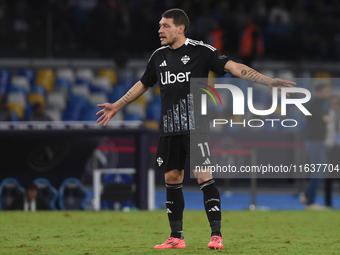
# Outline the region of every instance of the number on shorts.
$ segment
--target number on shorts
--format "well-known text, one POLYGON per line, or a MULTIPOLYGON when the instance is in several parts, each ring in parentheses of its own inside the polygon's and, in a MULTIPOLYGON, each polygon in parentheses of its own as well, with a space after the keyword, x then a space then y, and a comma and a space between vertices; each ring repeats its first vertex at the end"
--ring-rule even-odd
MULTIPOLYGON (((200 147, 201 151, 203 157, 205 157, 205 153, 203 143, 199 143, 198 146, 200 147)), ((210 155, 210 149, 208 143, 209 142, 205 142, 204 144, 206 148, 207 154, 209 157, 210 155)))

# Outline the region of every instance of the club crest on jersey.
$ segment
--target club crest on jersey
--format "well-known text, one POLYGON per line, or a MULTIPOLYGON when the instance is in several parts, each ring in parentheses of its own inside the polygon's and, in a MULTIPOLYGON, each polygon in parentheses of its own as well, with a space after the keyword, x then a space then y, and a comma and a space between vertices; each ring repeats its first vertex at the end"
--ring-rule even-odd
POLYGON ((189 62, 190 58, 189 56, 185 55, 181 58, 181 61, 185 64, 189 62))
POLYGON ((163 159, 160 157, 158 157, 157 160, 158 165, 161 166, 163 163, 163 159))

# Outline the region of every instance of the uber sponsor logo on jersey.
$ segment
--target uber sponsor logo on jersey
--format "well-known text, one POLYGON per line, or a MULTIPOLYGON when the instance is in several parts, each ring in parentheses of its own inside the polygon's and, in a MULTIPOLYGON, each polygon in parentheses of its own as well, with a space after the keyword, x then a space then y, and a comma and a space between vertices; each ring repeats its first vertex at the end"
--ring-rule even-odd
POLYGON ((160 73, 161 77, 161 83, 164 85, 169 84, 173 84, 177 82, 181 82, 179 83, 185 82, 189 82, 189 76, 191 72, 184 72, 186 73, 181 72, 177 74, 173 74, 169 72, 171 71, 167 71, 163 74, 162 72, 160 73))

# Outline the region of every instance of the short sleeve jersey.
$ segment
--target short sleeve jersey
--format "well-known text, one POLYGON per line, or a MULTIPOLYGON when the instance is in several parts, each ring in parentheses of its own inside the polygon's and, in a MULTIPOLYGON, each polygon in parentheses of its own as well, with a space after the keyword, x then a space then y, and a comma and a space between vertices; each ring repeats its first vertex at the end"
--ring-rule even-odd
POLYGON ((158 82, 160 87, 161 95, 161 109, 160 132, 160 136, 181 135, 190 133, 192 131, 207 132, 206 128, 202 128, 198 121, 195 121, 194 106, 194 98, 192 93, 190 93, 190 78, 207 78, 210 70, 220 75, 225 75, 224 66, 229 61, 228 57, 224 55, 210 45, 190 39, 186 39, 185 43, 180 48, 173 50, 168 46, 160 47, 154 52, 150 58, 145 72, 140 81, 146 86, 153 87, 158 82))

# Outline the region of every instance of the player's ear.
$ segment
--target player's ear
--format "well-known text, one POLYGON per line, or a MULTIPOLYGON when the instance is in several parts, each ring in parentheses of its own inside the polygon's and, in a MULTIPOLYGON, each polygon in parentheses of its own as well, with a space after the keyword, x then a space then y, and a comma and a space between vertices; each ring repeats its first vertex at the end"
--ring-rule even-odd
POLYGON ((185 28, 185 27, 186 26, 182 25, 177 26, 179 27, 179 33, 180 33, 184 34, 185 28))

